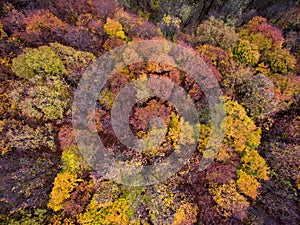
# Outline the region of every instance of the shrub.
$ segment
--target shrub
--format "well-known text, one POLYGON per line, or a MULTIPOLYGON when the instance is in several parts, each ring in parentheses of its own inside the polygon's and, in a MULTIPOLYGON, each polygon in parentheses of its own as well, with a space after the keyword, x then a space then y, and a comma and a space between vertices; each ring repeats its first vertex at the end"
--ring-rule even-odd
POLYGON ((283 35, 281 30, 275 27, 268 24, 266 19, 262 17, 256 16, 250 21, 248 23, 249 30, 254 33, 260 33, 269 38, 273 41, 274 45, 279 46, 281 46, 284 40, 283 35))
POLYGON ((274 83, 268 79, 265 75, 261 74, 245 74, 240 85, 235 88, 236 94, 238 98, 241 105, 245 107, 245 109, 250 117, 254 119, 258 119, 265 118, 266 115, 274 111, 276 104, 276 100, 274 95, 275 89, 274 83))
POLYGON ((175 36, 179 31, 181 20, 178 18, 170 15, 166 15, 162 20, 161 25, 160 23, 160 28, 165 38, 172 40, 174 40, 175 36))
POLYGON ((62 151, 67 150, 72 147, 76 146, 76 144, 75 137, 73 133, 73 129, 72 127, 68 125, 65 125, 61 127, 58 133, 58 138, 60 146, 60 147, 62 151))
POLYGON ((133 14, 128 13, 121 9, 119 9, 115 15, 116 20, 120 22, 122 25, 124 31, 128 36, 131 40, 135 38, 148 39, 152 39, 150 38, 161 36, 159 33, 159 29, 153 24, 147 20, 141 18, 133 14))
POLYGON ((0 40, 1 40, 6 37, 7 37, 7 35, 3 29, 3 26, 1 22, 0 25, 0 40))
POLYGON ((205 44, 201 46, 199 46, 196 48, 198 53, 199 53, 213 63, 214 66, 217 66, 218 69, 221 69, 227 66, 228 66, 229 60, 229 54, 221 48, 205 44))
POLYGON ((42 147, 47 148, 53 151, 57 150, 56 149, 55 141, 52 131, 53 133, 53 128, 50 124, 46 124, 45 123, 43 127, 37 127, 35 128, 30 126, 26 124, 20 123, 16 121, 12 120, 5 125, 9 128, 8 131, 5 135, 10 144, 11 147, 18 149, 37 149, 42 147))
POLYGON ((68 29, 68 25, 63 22, 47 10, 30 11, 24 20, 26 27, 26 31, 23 33, 21 33, 21 39, 32 46, 44 45, 50 42, 54 42, 56 41, 63 42, 63 41, 68 29))
POLYGON ((92 53, 75 50, 74 48, 62 45, 63 44, 55 43, 51 43, 50 46, 53 51, 57 54, 63 63, 67 71, 66 80, 72 84, 76 84, 78 83, 81 76, 92 62, 93 62, 97 59, 96 58, 92 53))
POLYGON ((216 18, 212 16, 209 20, 204 21, 203 23, 198 26, 196 33, 196 37, 199 42, 203 44, 208 44, 219 47, 226 50, 232 49, 235 45, 238 39, 238 36, 235 31, 234 28, 229 26, 221 20, 217 19, 216 18))
POLYGON ((260 134, 259 130, 251 119, 247 116, 246 112, 242 106, 235 101, 227 100, 226 105, 227 116, 226 119, 225 143, 234 148, 240 154, 245 150, 248 145, 252 146, 250 147, 258 146, 260 142, 260 134))
POLYGON ((78 222, 81 224, 117 224, 121 225, 126 224, 132 224, 134 215, 135 203, 136 199, 140 192, 135 189, 127 188, 124 190, 112 183, 102 182, 100 188, 99 193, 94 194, 91 200, 84 213, 78 215, 78 222))
POLYGON ((83 170, 88 168, 84 160, 80 154, 78 148, 75 146, 63 152, 61 158, 63 162, 62 165, 63 172, 69 173, 72 174, 82 174, 83 170))

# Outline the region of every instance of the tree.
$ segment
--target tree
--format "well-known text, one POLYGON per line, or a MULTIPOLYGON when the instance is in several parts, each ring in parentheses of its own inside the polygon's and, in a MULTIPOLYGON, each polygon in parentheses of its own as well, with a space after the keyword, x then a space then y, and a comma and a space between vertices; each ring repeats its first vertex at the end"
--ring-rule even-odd
POLYGON ((107 34, 111 37, 115 37, 120 39, 122 40, 126 40, 127 38, 124 33, 122 25, 117 21, 114 20, 110 18, 107 18, 106 24, 104 25, 104 29, 107 34))
POLYGON ((252 199, 256 199, 256 198, 258 194, 258 189, 260 186, 259 182, 252 176, 247 174, 247 173, 242 170, 239 170, 237 174, 237 186, 241 192, 247 196, 251 197, 252 199))
POLYGON ((247 211, 250 205, 246 198, 237 192, 236 184, 232 180, 229 184, 225 184, 221 185, 209 190, 212 195, 214 200, 217 204, 216 208, 219 212, 221 214, 227 217, 232 216, 241 220, 243 220, 247 218, 247 211))
POLYGON ((33 78, 27 83, 19 83, 15 90, 10 93, 11 100, 18 108, 26 118, 31 119, 35 119, 46 121, 60 119, 64 118, 64 113, 66 109, 70 106, 70 97, 68 91, 68 87, 66 83, 62 81, 57 78, 52 78, 52 81, 48 78, 44 84, 39 84, 41 81, 38 79, 33 78))
POLYGON ((251 43, 247 40, 240 40, 237 45, 233 50, 234 57, 238 60, 245 64, 245 65, 256 66, 259 61, 260 57, 260 54, 256 45, 251 43))
POLYGON ((50 76, 48 75, 55 76, 61 76, 67 73, 63 62, 58 55, 54 52, 52 48, 48 46, 43 46, 36 49, 27 48, 22 54, 12 60, 12 71, 19 77, 27 79, 33 78, 34 76, 45 77, 50 76))
POLYGON ((200 44, 208 44, 219 47, 226 50, 229 50, 233 48, 238 40, 238 34, 236 33, 234 28, 229 26, 221 20, 217 19, 216 18, 212 16, 209 20, 207 20, 200 24, 197 28, 196 34, 196 38, 200 44))
POLYGON ((55 179, 54 182, 54 186, 50 194, 50 199, 48 204, 48 208, 49 207, 55 211, 58 211, 63 209, 63 204, 69 197, 70 199, 70 194, 78 184, 78 182, 82 181, 79 179, 78 180, 76 175, 67 172, 63 173, 59 173, 55 179))

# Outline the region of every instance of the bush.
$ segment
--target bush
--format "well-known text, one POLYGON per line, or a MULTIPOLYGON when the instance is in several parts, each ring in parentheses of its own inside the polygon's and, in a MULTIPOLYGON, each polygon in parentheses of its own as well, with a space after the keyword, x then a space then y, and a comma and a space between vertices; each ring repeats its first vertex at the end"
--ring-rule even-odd
POLYGON ((236 86, 235 91, 240 103, 245 109, 250 117, 254 119, 261 119, 266 117, 269 113, 274 112, 276 104, 275 93, 275 86, 272 81, 269 80, 269 78, 262 74, 244 74, 241 84, 236 86))
POLYGON ((74 48, 62 45, 63 44, 55 43, 51 43, 50 46, 53 51, 57 54, 63 63, 67 71, 66 78, 66 79, 69 83, 74 85, 78 83, 81 76, 85 71, 91 64, 93 62, 97 59, 96 58, 92 53, 75 50, 74 48))
POLYGON ((182 204, 178 210, 176 212, 174 216, 174 220, 172 224, 173 225, 189 225, 193 224, 197 222, 197 214, 198 208, 196 205, 192 205, 188 203, 184 203, 186 204, 182 204))
POLYGON ((91 200, 84 213, 78 215, 78 222, 81 224, 103 224, 107 225, 112 224, 120 225, 127 224, 132 224, 134 216, 136 198, 139 196, 140 192, 133 188, 123 188, 126 190, 123 190, 115 184, 107 182, 102 182, 100 188, 99 193, 94 194, 91 200))
POLYGON ((37 127, 35 128, 30 126, 26 124, 21 123, 12 120, 12 121, 7 122, 6 126, 9 128, 7 133, 5 134, 6 138, 9 142, 11 147, 17 149, 38 149, 42 147, 50 149, 51 151, 55 151, 56 149, 55 141, 52 131, 53 133, 53 128, 50 124, 46 124, 45 123, 43 127, 37 127))
POLYGON ((226 121, 226 129, 225 134, 226 132, 225 143, 226 143, 233 148, 239 153, 242 154, 245 149, 250 146, 252 147, 260 145, 260 134, 259 130, 251 119, 248 117, 244 108, 235 101, 227 100, 226 105, 227 114, 226 121))
POLYGON ((204 21, 203 23, 198 26, 196 33, 196 38, 200 43, 205 44, 209 44, 215 46, 220 47, 223 49, 228 50, 233 48, 238 40, 238 34, 236 33, 234 28, 229 26, 221 20, 217 19, 216 18, 212 16, 209 20, 204 21))
POLYGON ((68 30, 68 25, 63 22, 47 10, 30 11, 24 20, 24 23, 26 27, 26 31, 20 35, 22 40, 31 46, 36 46, 43 45, 48 43, 57 41, 59 42, 63 42, 65 36, 68 30))
POLYGON ((62 165, 63 172, 69 173, 72 174, 82 174, 83 170, 87 169, 88 167, 85 162, 76 146, 73 147, 63 152, 61 158, 63 162, 62 165))

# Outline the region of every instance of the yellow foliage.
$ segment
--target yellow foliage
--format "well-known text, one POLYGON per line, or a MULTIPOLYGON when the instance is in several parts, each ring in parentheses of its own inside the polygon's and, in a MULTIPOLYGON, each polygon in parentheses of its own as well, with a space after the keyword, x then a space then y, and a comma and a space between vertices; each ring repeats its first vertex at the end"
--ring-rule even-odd
POLYGON ((7 37, 7 35, 3 29, 3 26, 0 22, 0 40, 1 40, 5 37, 7 37))
POLYGON ((256 199, 256 198, 258 194, 258 189, 260 186, 259 182, 252 176, 247 174, 247 173, 242 170, 239 170, 237 174, 238 179, 237 180, 237 185, 240 191, 244 194, 254 199, 256 199))
POLYGON ((228 100, 226 103, 227 116, 226 119, 226 134, 225 143, 229 144, 229 146, 233 147, 238 153, 242 153, 245 149, 248 144, 250 148, 257 147, 260 143, 260 136, 261 132, 256 126, 252 120, 248 117, 244 108, 235 101, 228 100))
POLYGON ((55 179, 54 182, 54 186, 51 193, 50 194, 50 200, 48 204, 48 208, 49 207, 55 211, 59 211, 63 208, 63 204, 70 196, 70 194, 78 184, 81 180, 77 179, 76 175, 66 172, 64 173, 59 173, 55 179))
POLYGON ((245 152, 245 153, 241 159, 241 163, 242 165, 241 169, 245 171, 247 174, 251 175, 255 178, 266 180, 268 180, 268 176, 269 170, 268 172, 268 167, 264 159, 265 158, 262 158, 256 150, 248 149, 245 152))
POLYGON ((209 190, 212 195, 214 200, 217 204, 216 209, 222 214, 227 217, 232 216, 240 219, 244 219, 247 215, 246 213, 249 206, 250 205, 246 198, 237 192, 236 187, 236 185, 234 181, 232 181, 228 184, 224 184, 216 187, 214 187, 209 190))
POLYGON ((195 223, 196 221, 197 223, 197 214, 198 208, 196 205, 192 205, 189 203, 185 203, 180 206, 179 210, 175 213, 174 218, 172 225, 190 225, 195 223))
POLYGON ((123 30, 122 24, 117 21, 115 21, 109 18, 108 17, 105 26, 104 24, 104 29, 107 34, 111 37, 116 37, 123 40, 126 40, 127 38, 123 30))

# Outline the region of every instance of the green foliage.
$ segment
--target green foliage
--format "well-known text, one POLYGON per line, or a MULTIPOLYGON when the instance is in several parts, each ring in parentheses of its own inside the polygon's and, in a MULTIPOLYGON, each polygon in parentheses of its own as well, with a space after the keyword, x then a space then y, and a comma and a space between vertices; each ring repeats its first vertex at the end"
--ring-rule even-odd
POLYGON ((153 10, 155 10, 159 9, 161 2, 161 0, 151 0, 150 2, 152 11, 153 10))
POLYGON ((242 220, 246 218, 247 216, 247 210, 250 205, 246 198, 237 192, 237 190, 236 185, 234 181, 229 182, 231 183, 221 185, 216 187, 214 187, 209 190, 212 195, 214 200, 217 204, 216 208, 219 212, 221 214, 227 217, 231 216, 242 220))
POLYGON ((202 153, 203 153, 207 145, 210 133, 211 128, 205 125, 201 124, 199 126, 199 133, 198 146, 198 150, 202 153))
POLYGON ((107 225, 114 224, 118 225, 129 224, 133 224, 134 213, 135 209, 135 204, 136 199, 140 193, 138 189, 128 187, 123 190, 119 187, 112 183, 108 182, 103 182, 100 188, 100 192, 95 194, 87 207, 85 212, 78 215, 78 222, 84 225, 91 224, 103 224, 107 225))
POLYGON ((69 149, 62 152, 62 154, 61 158, 63 162, 62 166, 63 172, 65 172, 73 174, 78 174, 82 173, 83 170, 88 168, 86 164, 81 156, 77 147, 78 146, 76 146, 69 148, 69 149))
POLYGON ((260 58, 260 54, 256 45, 251 43, 247 40, 240 40, 237 45, 234 49, 233 52, 236 59, 242 62, 246 65, 256 66, 260 58))
POLYGON ((109 89, 104 89, 106 90, 101 91, 99 98, 99 100, 100 104, 106 108, 107 109, 111 109, 115 100, 115 93, 111 92, 113 91, 109 89))
POLYGON ((24 115, 29 118, 48 120, 62 119, 67 108, 69 107, 70 103, 69 87, 64 80, 65 76, 70 83, 77 83, 79 80, 79 76, 73 78, 74 74, 82 74, 91 62, 95 60, 95 57, 90 53, 81 52, 69 47, 67 47, 57 43, 53 43, 48 46, 43 46, 36 49, 26 49, 24 53, 13 59, 12 68, 16 75, 27 79, 26 83, 20 83, 10 95, 14 104, 17 105, 24 115))
POLYGON ((181 20, 178 18, 171 15, 165 15, 162 19, 160 26, 161 32, 162 32, 164 37, 170 40, 175 40, 175 36, 179 31, 181 20))
POLYGON ((277 73, 286 74, 294 69, 295 69, 296 62, 296 58, 292 55, 290 53, 287 49, 284 49, 276 48, 266 52, 265 53, 262 57, 262 60, 270 65, 270 68, 273 73, 277 73))
MULTIPOLYGON (((259 51, 261 55, 260 62, 268 64, 270 68, 273 73, 278 73, 285 74, 291 71, 295 68, 296 62, 296 58, 292 55, 290 53, 288 49, 284 49, 282 46, 284 39, 282 33, 282 31, 268 24, 265 18, 259 17, 255 17, 241 28, 239 32, 240 36, 244 39, 249 41, 253 45, 257 46, 259 51)), ((244 62, 246 60, 242 58, 244 62)))
POLYGON ((50 194, 50 199, 48 203, 48 207, 49 207, 55 211, 59 211, 59 210, 63 209, 63 204, 70 196, 70 194, 78 184, 81 180, 82 179, 77 179, 77 175, 66 172, 64 172, 58 174, 54 181, 54 186, 50 194))
POLYGON ((237 174, 237 185, 240 191, 244 194, 252 198, 252 199, 256 199, 256 198, 258 194, 258 189, 260 186, 259 182, 252 176, 247 174, 247 173, 242 170, 239 170, 237 174))
POLYGON ((43 120, 45 121, 58 119, 62 119, 65 111, 69 105, 69 95, 67 92, 67 87, 66 83, 57 78, 48 79, 42 82, 38 79, 33 78, 27 83, 20 83, 10 94, 11 99, 14 104, 21 110, 22 114, 28 118, 43 120))
POLYGON ((228 50, 233 48, 238 40, 238 36, 236 33, 234 28, 229 26, 221 20, 217 19, 216 18, 212 16, 209 20, 204 21, 203 23, 198 26, 196 33, 196 37, 199 42, 203 44, 209 44, 215 46, 221 47, 223 49, 228 50))
POLYGON ((110 18, 107 18, 106 24, 104 25, 104 29, 107 34, 111 37, 116 37, 122 40, 127 40, 127 38, 123 30, 121 23, 110 18))
POLYGON ((50 75, 59 76, 66 74, 67 72, 63 63, 59 56, 55 53, 51 47, 47 46, 43 46, 36 49, 26 49, 25 52, 20 55, 12 60, 12 69, 15 74, 19 77, 28 79, 33 77, 36 75, 43 77, 46 77, 50 75))
POLYGON ((53 51, 57 54, 62 61, 66 68, 69 74, 72 73, 83 73, 87 68, 90 64, 96 60, 96 58, 92 53, 75 50, 74 48, 62 45, 63 44, 55 43, 50 43, 50 46, 53 51))
MULTIPOLYGON (((49 220, 49 215, 47 214, 47 210, 43 209, 34 209, 34 211, 28 210, 22 210, 17 212, 17 216, 15 216, 19 218, 8 218, 6 219, 5 224, 14 225, 36 225, 45 224, 47 220, 48 222, 49 220)), ((1 217, 0 220, 1 222, 1 217)))

